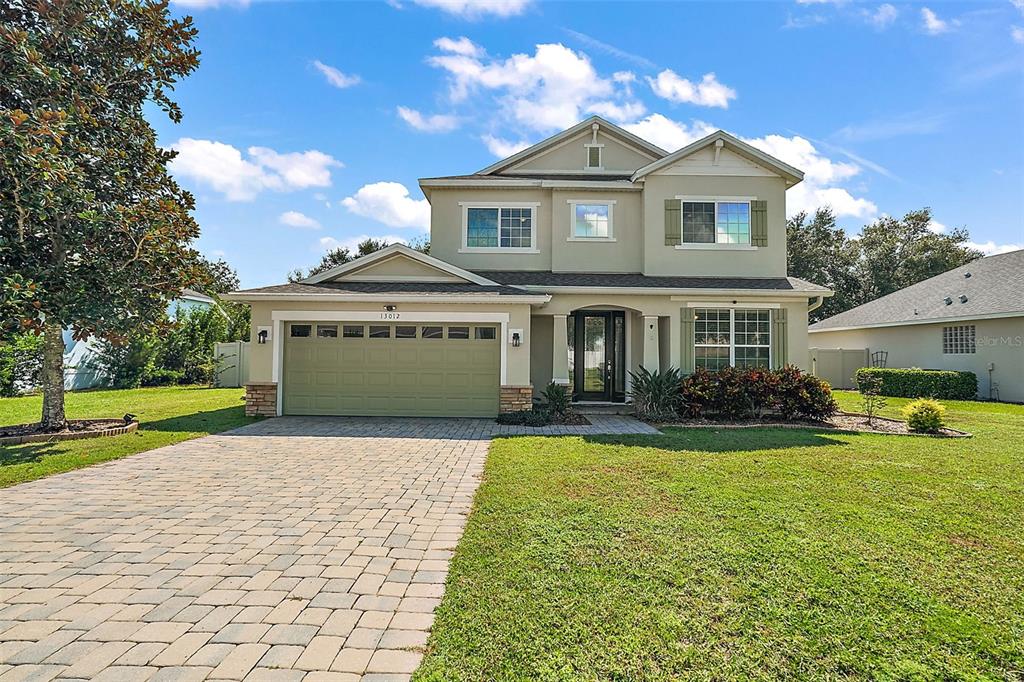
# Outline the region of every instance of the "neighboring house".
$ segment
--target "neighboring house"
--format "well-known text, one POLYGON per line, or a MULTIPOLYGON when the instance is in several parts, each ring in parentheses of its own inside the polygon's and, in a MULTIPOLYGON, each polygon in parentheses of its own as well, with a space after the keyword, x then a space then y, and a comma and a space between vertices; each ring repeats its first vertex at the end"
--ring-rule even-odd
POLYGON ((721 131, 671 154, 596 116, 563 132, 473 174, 421 179, 420 186, 431 205, 431 254, 427 256, 398 244, 297 283, 241 291, 226 297, 252 304, 253 338, 247 401, 250 413, 289 414, 492 416, 501 411, 530 407, 532 396, 552 381, 571 386, 576 401, 621 402, 628 397, 631 371, 647 369, 807 364, 807 313, 831 291, 786 275, 785 191, 802 180, 802 172, 721 131))
MULTIPOLYGON (((66 390, 78 390, 91 388, 102 385, 107 381, 102 372, 96 367, 97 341, 95 337, 90 337, 84 340, 74 340, 71 329, 67 329, 62 333, 65 346, 64 363, 64 382, 66 390)), ((183 289, 179 297, 171 301, 168 307, 168 317, 173 320, 180 310, 190 310, 200 308, 207 309, 214 305, 214 299, 191 289, 183 289)))
POLYGON ((822 348, 865 348, 888 367, 972 371, 978 376, 980 397, 1024 403, 1024 249, 978 260, 816 323, 809 328, 811 346, 822 348))

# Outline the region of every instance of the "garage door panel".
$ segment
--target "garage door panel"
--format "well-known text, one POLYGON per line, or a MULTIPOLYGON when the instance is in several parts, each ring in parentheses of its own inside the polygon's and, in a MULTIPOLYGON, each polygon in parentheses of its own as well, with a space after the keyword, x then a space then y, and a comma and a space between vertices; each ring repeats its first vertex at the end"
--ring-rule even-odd
POLYGON ((382 416, 495 416, 498 410, 500 344, 495 340, 459 339, 435 339, 397 339, 393 324, 389 338, 315 337, 290 338, 286 327, 283 396, 285 414, 322 414, 382 416))

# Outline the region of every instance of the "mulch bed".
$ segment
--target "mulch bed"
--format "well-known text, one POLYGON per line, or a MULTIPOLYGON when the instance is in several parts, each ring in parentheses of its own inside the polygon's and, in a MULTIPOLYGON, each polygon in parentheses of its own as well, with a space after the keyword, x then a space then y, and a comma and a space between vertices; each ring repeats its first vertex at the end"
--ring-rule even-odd
POLYGON ((669 422, 658 422, 656 426, 676 426, 694 428, 716 428, 733 429, 770 427, 777 428, 809 428, 832 429, 853 432, 945 438, 958 438, 971 437, 972 434, 949 428, 942 428, 938 433, 919 433, 910 431, 906 422, 877 416, 872 419, 872 425, 867 425, 867 418, 864 414, 839 412, 827 421, 805 421, 801 420, 781 421, 771 415, 759 420, 738 420, 732 421, 703 418, 687 419, 683 418, 669 422))
POLYGON ((574 412, 569 412, 561 418, 552 419, 552 425, 590 425, 591 423, 584 415, 574 412))
POLYGON ((126 423, 124 419, 84 419, 80 420, 68 420, 67 427, 61 431, 41 431, 39 424, 23 424, 0 427, 0 445, 10 445, 35 442, 53 442, 119 435, 135 431, 138 427, 138 421, 126 423))

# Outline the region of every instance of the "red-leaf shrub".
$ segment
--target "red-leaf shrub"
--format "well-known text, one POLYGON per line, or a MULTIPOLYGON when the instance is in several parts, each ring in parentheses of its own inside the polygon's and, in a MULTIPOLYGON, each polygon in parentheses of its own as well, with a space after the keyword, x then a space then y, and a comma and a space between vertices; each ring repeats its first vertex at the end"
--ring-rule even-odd
POLYGON ((801 419, 824 421, 839 409, 828 384, 817 377, 802 373, 797 367, 787 366, 776 371, 762 368, 739 369, 728 367, 712 373, 700 367, 682 380, 680 390, 680 413, 687 417, 699 417, 709 413, 730 419, 759 418, 772 411, 777 412, 784 420, 801 419))

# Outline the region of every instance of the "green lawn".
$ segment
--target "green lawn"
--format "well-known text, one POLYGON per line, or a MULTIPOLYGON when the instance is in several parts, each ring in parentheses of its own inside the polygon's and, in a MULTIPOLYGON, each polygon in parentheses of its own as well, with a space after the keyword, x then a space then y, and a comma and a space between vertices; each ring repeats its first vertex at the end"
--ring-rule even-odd
MULTIPOLYGON (((939 439, 778 429, 723 431, 672 429, 663 437, 507 438, 493 443, 468 527, 453 559, 448 585, 417 680, 767 680, 772 679, 1019 680, 1024 661, 1024 407, 948 401, 950 425, 975 433, 974 439, 939 439)), ((857 409, 855 394, 838 394, 844 408, 857 409)), ((905 400, 891 399, 887 414, 894 415, 905 400)))
MULTIPOLYGON (((140 429, 134 433, 107 438, 90 439, 49 444, 27 444, 15 446, 0 446, 0 488, 144 451, 185 440, 241 426, 254 420, 244 416, 243 389, 213 389, 193 387, 169 387, 127 390, 88 391, 69 393, 66 397, 66 409, 69 418, 120 417, 127 413, 135 414, 140 419, 140 429)), ((0 398, 0 426, 38 421, 41 408, 41 396, 0 398)))

